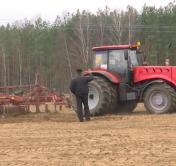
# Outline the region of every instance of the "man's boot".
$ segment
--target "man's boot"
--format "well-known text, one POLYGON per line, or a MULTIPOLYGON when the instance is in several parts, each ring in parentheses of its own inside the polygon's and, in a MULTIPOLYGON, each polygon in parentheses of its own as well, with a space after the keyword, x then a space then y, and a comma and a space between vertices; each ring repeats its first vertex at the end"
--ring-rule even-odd
POLYGON ((91 120, 90 117, 86 117, 86 121, 90 121, 91 120))

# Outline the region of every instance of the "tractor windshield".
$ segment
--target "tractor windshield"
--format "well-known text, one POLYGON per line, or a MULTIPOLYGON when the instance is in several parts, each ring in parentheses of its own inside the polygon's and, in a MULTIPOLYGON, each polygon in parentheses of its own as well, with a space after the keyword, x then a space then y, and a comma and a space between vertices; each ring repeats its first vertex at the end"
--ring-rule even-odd
POLYGON ((128 78, 127 76, 128 70, 128 64, 130 62, 131 65, 134 66, 138 65, 137 57, 136 55, 136 51, 134 50, 128 50, 128 55, 129 62, 125 59, 125 51, 124 49, 122 50, 110 50, 109 53, 109 70, 112 71, 116 72, 120 75, 122 83, 123 82, 127 82, 128 78))
MULTIPOLYGON (((116 70, 120 71, 126 69, 127 67, 127 61, 125 60, 124 53, 124 49, 119 49, 121 50, 113 50, 97 51, 95 52, 94 67, 99 67, 103 69, 116 70)), ((137 59, 136 50, 128 50, 128 53, 130 61, 133 67, 134 66, 138 66, 138 61, 137 59)))
POLYGON ((98 67, 102 68, 107 69, 107 51, 98 51, 97 53, 96 51, 95 58, 95 62, 94 66, 97 67, 98 67))
POLYGON ((118 72, 122 77, 123 77, 123 76, 126 72, 127 66, 127 62, 124 57, 124 50, 110 50, 109 53, 109 70, 112 71, 118 72))
MULTIPOLYGON (((109 52, 109 66, 110 70, 113 70, 119 68, 118 70, 121 70, 127 68, 127 61, 125 59, 124 54, 124 50, 112 50, 110 51, 109 52)), ((128 50, 129 59, 130 59, 132 66, 138 66, 138 62, 136 54, 136 50, 128 50)))
POLYGON ((138 66, 138 64, 139 66, 138 61, 136 53, 136 50, 129 50, 129 53, 128 51, 130 59, 133 66, 138 66))

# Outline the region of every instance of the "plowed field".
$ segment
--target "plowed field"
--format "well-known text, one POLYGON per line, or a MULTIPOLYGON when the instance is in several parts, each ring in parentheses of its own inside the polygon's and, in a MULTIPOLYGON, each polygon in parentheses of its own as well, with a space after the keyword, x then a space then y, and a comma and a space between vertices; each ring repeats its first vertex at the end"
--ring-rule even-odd
POLYGON ((0 121, 0 166, 4 166, 8 165, 15 166, 19 165, 20 166, 67 166, 95 166, 93 165, 106 166, 120 165, 124 166, 128 165, 141 166, 149 165, 156 166, 172 166, 176 165, 176 114, 158 115, 150 115, 145 113, 145 110, 142 105, 139 105, 135 112, 130 115, 109 115, 98 117, 93 117, 91 122, 78 123, 74 112, 67 110, 60 111, 57 113, 44 113, 23 115, 15 117, 1 118, 0 121))

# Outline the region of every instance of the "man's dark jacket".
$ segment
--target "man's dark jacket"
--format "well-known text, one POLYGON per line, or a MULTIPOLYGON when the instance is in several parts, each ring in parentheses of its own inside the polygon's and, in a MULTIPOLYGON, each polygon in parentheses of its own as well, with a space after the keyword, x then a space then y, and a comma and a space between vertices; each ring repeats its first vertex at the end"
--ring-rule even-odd
POLYGON ((88 94, 89 89, 88 88, 88 82, 92 81, 94 79, 93 76, 79 76, 71 80, 70 87, 71 92, 76 95, 83 94, 88 94))

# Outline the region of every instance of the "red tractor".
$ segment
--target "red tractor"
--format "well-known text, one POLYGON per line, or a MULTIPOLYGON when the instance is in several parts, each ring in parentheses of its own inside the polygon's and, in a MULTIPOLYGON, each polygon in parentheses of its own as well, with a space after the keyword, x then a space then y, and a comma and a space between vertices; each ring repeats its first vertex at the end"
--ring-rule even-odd
POLYGON ((84 71, 84 75, 94 74, 95 78, 89 85, 89 104, 91 115, 98 115, 108 113, 115 111, 119 111, 132 112, 135 108, 139 102, 143 102, 146 108, 149 113, 160 114, 172 112, 176 111, 176 67, 172 66, 139 66, 138 60, 139 48, 140 47, 137 43, 136 45, 115 45, 95 47, 93 48, 94 54, 94 68, 84 71))

